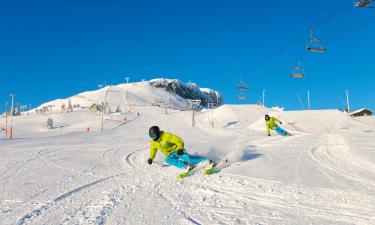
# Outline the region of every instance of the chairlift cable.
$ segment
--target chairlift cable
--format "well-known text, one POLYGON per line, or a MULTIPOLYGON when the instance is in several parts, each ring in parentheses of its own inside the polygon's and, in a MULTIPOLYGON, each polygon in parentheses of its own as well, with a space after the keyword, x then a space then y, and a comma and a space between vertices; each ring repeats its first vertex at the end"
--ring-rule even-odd
MULTIPOLYGON (((366 24, 372 20, 373 19, 375 19, 375 15, 368 17, 365 19, 361 21, 353 26, 349 28, 348 29, 325 42, 326 43, 331 43, 341 38, 347 34, 348 34, 354 31, 360 27, 366 24)), ((309 52, 305 51, 296 58, 301 59, 305 57, 309 52)))
MULTIPOLYGON (((295 43, 306 36, 310 31, 310 30, 299 33, 301 34, 295 38, 282 47, 281 47, 275 51, 270 55, 266 57, 259 63, 259 67, 263 65, 268 61, 290 47, 295 43)), ((315 25, 310 28, 315 29, 321 26, 334 18, 344 11, 347 8, 352 5, 352 0, 343 5, 344 6, 337 10, 332 14, 331 14, 325 18, 315 25)))
POLYGON ((315 29, 319 27, 330 20, 337 16, 347 8, 352 5, 352 1, 347 2, 342 8, 341 8, 332 14, 328 16, 324 19, 311 28, 315 29))
POLYGON ((375 15, 368 17, 365 19, 356 24, 345 31, 341 33, 333 38, 327 41, 326 43, 335 41, 340 38, 344 36, 349 33, 353 32, 354 31, 360 27, 366 24, 372 20, 373 19, 375 19, 375 15))
MULTIPOLYGON (((266 62, 279 54, 283 51, 291 46, 302 38, 306 36, 306 34, 310 31, 305 31, 298 36, 294 39, 284 46, 280 48, 272 54, 264 59, 259 65, 260 66, 261 66, 266 63, 266 62)), ((339 9, 332 14, 328 16, 324 19, 311 28, 315 29, 321 26, 336 17, 352 4, 352 0, 348 2, 339 9)), ((375 18, 375 14, 374 16, 369 17, 350 28, 344 32, 343 32, 335 37, 327 41, 325 41, 326 44, 334 41, 355 30, 361 26, 366 24, 367 23, 371 20, 375 18)), ((305 51, 297 57, 301 60, 302 59, 310 52, 305 51)))

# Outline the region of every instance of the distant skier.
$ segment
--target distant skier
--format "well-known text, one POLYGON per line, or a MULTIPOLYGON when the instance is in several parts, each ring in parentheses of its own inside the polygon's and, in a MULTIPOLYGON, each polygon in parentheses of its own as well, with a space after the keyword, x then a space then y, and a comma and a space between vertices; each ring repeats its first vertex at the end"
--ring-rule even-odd
POLYGON ((283 129, 277 124, 280 124, 281 126, 282 122, 280 120, 274 117, 270 117, 269 115, 265 115, 265 117, 267 132, 268 136, 271 136, 270 131, 270 130, 274 130, 279 134, 285 136, 290 136, 290 133, 283 129))
POLYGON ((149 137, 152 139, 150 147, 150 152, 148 162, 148 164, 152 164, 158 150, 164 153, 166 157, 165 157, 164 161, 169 164, 177 167, 182 169, 184 168, 189 171, 195 167, 199 163, 208 159, 200 156, 195 156, 189 155, 186 151, 184 147, 184 142, 181 138, 176 135, 164 131, 160 131, 159 126, 152 126, 149 130, 149 137))

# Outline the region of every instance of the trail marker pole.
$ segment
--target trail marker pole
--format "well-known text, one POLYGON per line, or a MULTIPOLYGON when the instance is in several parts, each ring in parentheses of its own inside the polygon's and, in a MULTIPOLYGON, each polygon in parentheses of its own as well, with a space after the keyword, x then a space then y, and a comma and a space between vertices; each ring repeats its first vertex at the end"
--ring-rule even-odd
POLYGON ((106 98, 109 88, 110 87, 108 87, 105 93, 102 103, 102 107, 101 111, 102 109, 101 118, 101 131, 105 130, 104 129, 104 112, 106 108, 106 104, 105 101, 106 103, 106 98))
POLYGON ((10 95, 12 98, 11 108, 11 112, 10 127, 10 139, 14 138, 13 137, 13 118, 14 108, 13 110, 14 104, 14 96, 15 96, 14 94, 10 94, 10 95))
POLYGON ((165 114, 169 113, 168 112, 169 100, 170 100, 169 97, 168 95, 168 97, 164 97, 165 110, 165 114))
POLYGON ((8 102, 6 102, 6 113, 5 111, 6 117, 5 115, 6 119, 6 136, 8 136, 8 102))

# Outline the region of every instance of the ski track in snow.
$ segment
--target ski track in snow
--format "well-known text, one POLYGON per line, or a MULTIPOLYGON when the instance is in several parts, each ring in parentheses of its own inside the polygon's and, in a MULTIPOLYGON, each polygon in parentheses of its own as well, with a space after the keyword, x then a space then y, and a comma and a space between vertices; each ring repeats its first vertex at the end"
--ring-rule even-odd
MULTIPOLYGON (((144 159, 147 158, 148 150, 147 146, 140 146, 130 153, 122 155, 117 148, 109 148, 102 152, 103 164, 109 168, 111 175, 86 184, 64 193, 40 206, 30 212, 23 215, 15 224, 38 224, 38 219, 52 209, 58 206, 73 196, 78 196, 83 192, 87 192, 104 182, 111 180, 113 184, 105 188, 108 189, 99 195, 95 192, 95 197, 81 206, 72 216, 64 219, 60 224, 70 224, 75 221, 90 224, 105 224, 115 209, 125 198, 135 200, 135 196, 125 197, 123 193, 138 193, 152 182, 159 199, 176 211, 177 215, 185 219, 178 223, 208 224, 231 224, 235 223, 244 224, 269 223, 276 224, 280 223, 297 224, 300 220, 287 219, 287 215, 293 215, 297 214, 305 218, 305 222, 309 222, 308 218, 319 218, 323 221, 331 221, 334 217, 338 223, 349 223, 355 220, 357 224, 365 224, 374 219, 371 209, 365 208, 368 202, 364 201, 363 208, 353 207, 354 202, 368 198, 368 196, 347 196, 347 193, 340 193, 323 190, 312 190, 276 182, 259 180, 223 172, 211 176, 195 175, 182 182, 177 182, 174 176, 178 170, 169 167, 167 171, 159 165, 151 167, 145 164, 144 159), (140 177, 132 184, 126 185, 119 177, 123 175, 118 173, 119 167, 131 173, 131 177, 140 177), (164 190, 182 189, 184 190, 174 194, 164 190), (158 174, 151 177, 147 175, 149 172, 158 174)), ((47 148, 38 150, 37 156, 31 160, 39 159, 45 163, 56 168, 81 175, 93 176, 91 174, 60 166, 44 159, 43 156, 54 152, 47 148)), ((264 139, 255 144, 260 146, 264 139)), ((26 166, 27 162, 22 165, 26 166)))
MULTIPOLYGON (((127 122, 123 122, 102 133, 95 133, 87 137, 81 134, 61 136, 50 142, 45 138, 24 140, 20 142, 1 144, 3 150, 1 157, 8 157, 1 168, 0 183, 5 191, 1 198, 0 224, 15 224, 19 225, 34 224, 177 224, 361 224, 375 224, 374 164, 358 152, 356 145, 340 134, 312 134, 302 133, 289 137, 272 136, 267 138, 253 130, 249 138, 243 128, 231 129, 232 134, 236 132, 245 141, 233 144, 235 149, 256 151, 260 157, 240 157, 225 165, 221 172, 208 176, 198 173, 182 181, 177 181, 176 176, 181 170, 161 163, 147 164, 149 149, 148 140, 138 138, 146 130, 139 131, 138 126, 148 127, 155 120, 141 114, 127 122), (308 185, 315 179, 326 179, 327 185, 322 187, 308 185), (81 143, 85 138, 90 141, 81 143), (50 175, 43 179, 43 175, 50 175)), ((178 113, 169 115, 190 124, 187 118, 181 119, 178 113)), ((197 121, 198 130, 204 126, 203 121, 197 121)), ((206 131, 194 135, 199 136, 211 132, 206 131)), ((159 122, 170 123, 169 118, 159 122)))
MULTIPOLYGON (((75 170, 52 163, 46 160, 41 160, 49 165, 64 171, 68 171, 80 175, 85 175, 97 177, 102 177, 102 178, 78 187, 65 193, 64 193, 52 200, 46 201, 48 202, 26 214, 22 216, 20 220, 15 224, 31 224, 34 220, 37 221, 39 216, 41 216, 54 207, 57 207, 69 198, 75 196, 79 196, 82 192, 86 192, 98 185, 109 180, 116 180, 120 176, 124 174, 112 171, 112 175, 106 177, 93 175, 93 174, 75 170)), ((87 211, 94 212, 94 219, 86 216, 84 218, 92 223, 89 224, 105 224, 107 218, 118 203, 117 195, 123 190, 113 190, 112 192, 106 191, 104 195, 102 195, 101 199, 95 203, 95 201, 91 201, 82 208, 74 214, 79 215, 81 210, 81 214, 86 214, 87 216, 87 211)), ((109 152, 113 152, 115 157, 117 152, 115 149, 110 148, 103 152, 102 157, 104 158, 103 163, 107 166, 109 166, 111 162, 107 162, 106 156, 109 152)), ((65 218, 62 222, 66 224, 70 224, 72 218, 65 218)), ((42 151, 38 151, 38 158, 42 158, 42 151)), ((98 197, 95 193, 93 199, 96 199, 98 197)), ((116 184, 113 188, 117 188, 116 184)), ((113 160, 115 158, 109 158, 113 160)))
POLYGON ((107 177, 84 185, 76 188, 72 190, 61 195, 54 199, 49 203, 39 208, 34 210, 31 212, 24 215, 17 223, 19 225, 25 224, 26 223, 42 214, 43 211, 46 211, 60 202, 72 196, 73 195, 78 194, 82 191, 98 184, 102 182, 112 178, 113 177, 107 177))
POLYGON ((354 181, 356 185, 361 184, 365 187, 371 189, 375 188, 375 175, 374 177, 375 166, 371 162, 367 161, 356 154, 353 150, 345 141, 340 135, 326 135, 319 144, 310 151, 312 158, 320 164, 320 166, 338 175, 350 180, 354 181), (373 178, 365 176, 367 174, 371 174, 373 178))
MULTIPOLYGON (((193 223, 201 224, 201 220, 206 221, 202 224, 208 223, 204 218, 210 218, 210 223, 218 224, 222 223, 226 224, 230 224, 240 218, 237 222, 245 224, 254 222, 254 219, 265 222, 278 223, 281 221, 293 224, 298 222, 289 219, 282 215, 293 215, 296 211, 302 217, 306 217, 305 223, 309 222, 308 218, 321 218, 321 221, 329 221, 333 216, 337 222, 341 222, 345 221, 349 223, 355 219, 358 224, 367 224, 369 220, 374 220, 375 216, 372 215, 372 211, 366 208, 366 200, 361 210, 350 210, 354 207, 347 202, 354 204, 357 199, 348 197, 346 193, 339 193, 323 190, 312 190, 289 185, 285 185, 281 183, 274 183, 271 185, 267 182, 255 180, 250 178, 223 173, 208 177, 196 176, 190 177, 181 183, 188 187, 185 193, 178 193, 183 196, 166 195, 162 195, 172 206, 174 203, 177 210, 182 207, 175 204, 177 202, 185 202, 192 207, 185 206, 185 211, 180 213, 187 219, 194 221, 193 223), (257 211, 255 215, 248 214, 247 210, 254 208, 256 204, 257 211), (209 198, 212 205, 205 205, 209 198), (214 201, 206 196, 215 196, 214 201), (263 209, 262 216, 259 216, 260 209, 263 209), (309 201, 317 201, 313 205, 309 201), (240 188, 235 184, 241 184, 240 188), (271 210, 276 207, 279 210, 271 210), (335 194, 334 198, 329 196, 335 194), (341 208, 337 205, 342 204, 341 208)), ((142 165, 140 162, 136 163, 138 156, 139 160, 145 158, 145 156, 139 157, 140 150, 137 150, 125 157, 124 161, 130 166, 145 173, 148 171, 143 167, 135 167, 135 165, 142 165)), ((174 179, 168 172, 162 175, 166 176, 170 179, 174 179)), ((162 172, 159 167, 158 173, 162 172)))

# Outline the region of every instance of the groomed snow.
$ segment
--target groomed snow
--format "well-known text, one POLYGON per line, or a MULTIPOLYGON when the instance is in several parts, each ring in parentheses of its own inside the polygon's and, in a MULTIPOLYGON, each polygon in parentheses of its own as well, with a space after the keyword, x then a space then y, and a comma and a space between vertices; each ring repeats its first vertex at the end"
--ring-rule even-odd
MULTIPOLYGON (((375 224, 375 117, 350 118, 344 113, 334 110, 312 111, 281 111, 253 105, 224 105, 212 111, 196 112, 196 128, 191 127, 191 111, 168 110, 168 115, 163 108, 148 105, 148 97, 158 95, 160 90, 128 85, 130 90, 125 101, 132 101, 134 111, 123 114, 105 114, 104 131, 100 131, 101 114, 84 110, 71 113, 34 114, 14 117, 14 139, 10 141, 5 136, 5 130, 0 131, 0 224, 198 224, 375 224), (147 164, 149 143, 148 128, 153 125, 158 125, 164 130, 175 133, 183 138, 190 153, 221 159, 226 158, 230 162, 221 164, 222 171, 211 176, 195 175, 183 181, 176 180, 176 175, 181 171, 163 163, 161 152, 157 156, 156 162, 151 166, 147 164), (289 137, 282 137, 272 133, 271 138, 266 135, 263 118, 266 113, 277 116, 283 121, 283 126, 295 135, 289 137), (46 130, 45 124, 48 117, 53 118, 56 129, 46 130), (214 129, 210 122, 214 118, 214 129)), ((89 95, 98 96, 98 92, 87 92, 84 99, 91 103, 89 95)), ((182 104, 183 100, 176 97, 175 104, 182 104)), ((3 117, 0 127, 4 128, 3 117)))
POLYGON ((157 88, 150 85, 146 82, 129 83, 114 85, 109 85, 98 90, 83 92, 65 99, 58 99, 45 103, 30 111, 30 113, 35 113, 35 109, 40 109, 44 107, 50 107, 52 112, 61 112, 61 107, 63 104, 67 107, 70 100, 71 105, 78 105, 82 108, 86 108, 87 109, 94 104, 99 104, 104 101, 108 103, 110 107, 119 106, 122 112, 126 112, 129 105, 130 106, 146 106, 155 103, 155 100, 162 98, 169 98, 169 107, 182 109, 186 104, 186 100, 175 94, 167 91, 161 88, 157 88))

